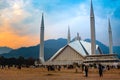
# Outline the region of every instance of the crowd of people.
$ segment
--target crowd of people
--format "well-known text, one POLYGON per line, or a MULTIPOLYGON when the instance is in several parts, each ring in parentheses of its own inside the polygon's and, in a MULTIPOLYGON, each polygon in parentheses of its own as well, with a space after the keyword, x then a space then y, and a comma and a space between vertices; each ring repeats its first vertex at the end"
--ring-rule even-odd
MULTIPOLYGON (((97 69, 98 67, 99 76, 102 77, 103 76, 103 72, 104 66, 100 64, 98 64, 98 65, 97 69)), ((84 70, 83 68, 85 75, 85 77, 88 77, 88 67, 90 66, 86 65, 83 65, 84 70)))
MULTIPOLYGON (((41 66, 45 68, 49 71, 53 71, 58 70, 56 71, 61 71, 61 68, 74 69, 75 67, 75 72, 78 72, 78 69, 82 69, 83 74, 84 72, 85 77, 88 77, 89 75, 89 67, 91 69, 93 67, 97 69, 98 69, 99 76, 102 77, 103 77, 103 73, 105 70, 109 70, 115 68, 120 69, 120 64, 116 65, 109 65, 95 64, 88 64, 90 65, 86 64, 83 64, 79 65, 75 63, 72 65, 61 65, 63 66, 59 65, 43 65, 41 66)), ((16 58, 18 59, 14 58, 8 58, 0 57, 0 66, 3 70, 6 66, 9 68, 14 66, 15 68, 22 69, 20 68, 25 67, 29 68, 30 66, 34 66, 34 68, 38 67, 42 67, 38 65, 35 65, 35 60, 31 58, 27 59, 25 59, 22 57, 16 58)))
MULTIPOLYGON (((79 66, 76 66, 79 68, 77 68, 73 65, 66 65, 68 66, 64 65, 65 66, 55 65, 47 65, 46 67, 48 71, 53 71, 58 70, 56 71, 61 71, 62 66, 63 68, 71 69, 75 69, 74 68, 76 69, 80 69, 81 68, 83 73, 85 77, 88 77, 89 75, 89 67, 91 69, 93 67, 97 69, 98 69, 98 73, 100 77, 103 77, 103 73, 105 70, 109 70, 115 68, 120 69, 120 65, 109 65, 95 64, 91 65, 93 66, 89 65, 83 64, 79 66)), ((78 70, 75 71, 77 72, 78 70)))
MULTIPOLYGON (((103 77, 103 73, 105 70, 109 70, 114 68, 119 69, 120 69, 120 65, 106 65, 98 64, 96 65, 95 63, 94 68, 97 68, 98 70, 99 76, 102 77, 103 77)), ((89 70, 89 66, 90 67, 92 66, 83 64, 82 66, 82 70, 84 74, 85 72, 85 77, 88 77, 89 70)))
POLYGON ((49 65, 48 67, 47 65, 47 70, 50 71, 55 71, 56 68, 59 72, 61 70, 61 66, 59 65, 53 66, 55 65, 49 65))

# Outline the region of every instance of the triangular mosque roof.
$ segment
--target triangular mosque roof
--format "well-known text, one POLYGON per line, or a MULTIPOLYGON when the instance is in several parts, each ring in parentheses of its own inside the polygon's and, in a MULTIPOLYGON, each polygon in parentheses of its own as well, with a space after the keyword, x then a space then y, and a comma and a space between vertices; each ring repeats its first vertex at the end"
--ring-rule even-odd
MULTIPOLYGON (((50 59, 51 60, 55 58, 62 50, 68 46, 69 46, 77 52, 84 57, 88 55, 92 55, 91 52, 91 43, 81 40, 79 41, 80 40, 76 40, 74 41, 59 49, 50 59)), ((98 45, 96 45, 96 51, 98 49, 98 45)))
POLYGON ((84 50, 82 45, 81 44, 79 40, 77 40, 68 44, 71 48, 72 48, 83 56, 86 56, 86 54, 85 50, 84 50))

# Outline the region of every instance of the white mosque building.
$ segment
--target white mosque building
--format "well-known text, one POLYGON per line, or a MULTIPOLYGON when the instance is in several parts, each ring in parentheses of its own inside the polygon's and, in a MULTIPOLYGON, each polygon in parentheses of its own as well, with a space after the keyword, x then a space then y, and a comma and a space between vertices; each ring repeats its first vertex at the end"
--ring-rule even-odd
MULTIPOLYGON (((52 64, 62 65, 66 65, 67 63, 67 65, 71 64, 76 63, 80 64, 84 62, 82 61, 84 61, 86 56, 91 55, 92 55, 91 52, 91 44, 88 42, 81 40, 76 40, 72 42, 63 47, 54 54, 56 55, 54 55, 50 58, 49 62, 52 62, 52 64)), ((97 54, 102 54, 100 49, 98 45, 96 45, 96 50, 97 54)))
POLYGON ((40 48, 40 54, 39 58, 42 64, 45 65, 72 65, 74 63, 82 64, 83 63, 99 63, 108 64, 112 64, 119 61, 119 58, 118 60, 117 55, 112 52, 112 32, 110 22, 110 21, 109 19, 108 26, 109 40, 110 48, 109 46, 110 52, 110 54, 106 54, 102 53, 102 51, 99 46, 100 45, 96 45, 95 30, 95 23, 94 12, 92 2, 92 0, 91 1, 90 15, 90 19, 91 35, 91 43, 81 40, 81 38, 80 38, 78 33, 76 39, 77 40, 71 41, 70 36, 70 28, 68 28, 68 44, 63 47, 56 52, 49 60, 45 62, 44 59, 44 21, 43 16, 42 14, 41 29, 41 35, 40 39, 41 43, 40 48))

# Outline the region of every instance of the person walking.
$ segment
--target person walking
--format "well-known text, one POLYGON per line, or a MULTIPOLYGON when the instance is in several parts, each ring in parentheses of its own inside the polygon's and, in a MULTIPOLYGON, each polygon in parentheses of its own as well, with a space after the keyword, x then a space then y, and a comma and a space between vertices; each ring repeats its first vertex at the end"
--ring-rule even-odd
POLYGON ((103 75, 103 67, 100 63, 98 67, 99 71, 99 76, 102 77, 103 75))
POLYGON ((86 64, 84 67, 85 75, 85 77, 88 77, 88 66, 86 64))

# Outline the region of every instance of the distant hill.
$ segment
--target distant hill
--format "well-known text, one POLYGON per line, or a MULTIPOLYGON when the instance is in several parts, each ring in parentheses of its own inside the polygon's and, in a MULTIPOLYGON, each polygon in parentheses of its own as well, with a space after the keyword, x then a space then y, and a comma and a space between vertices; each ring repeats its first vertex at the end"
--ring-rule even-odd
MULTIPOLYGON (((18 49, 12 50, 9 52, 7 53, 6 51, 4 54, 0 54, 0 56, 3 56, 7 58, 13 57, 18 58, 19 56, 23 56, 24 58, 28 58, 32 57, 33 58, 38 59, 39 55, 39 48, 40 50, 39 43, 38 45, 29 47, 23 47, 18 49)), ((46 40, 44 44, 45 44, 45 55, 44 53, 45 57, 45 60, 47 60, 55 54, 55 51, 56 53, 59 49, 67 44, 67 39, 60 38, 56 40, 54 39, 52 39, 46 40)), ((109 52, 109 50, 107 46, 98 41, 95 42, 100 46, 101 50, 102 48, 103 53, 108 54, 109 52)), ((113 51, 119 55, 119 59, 120 57, 120 46, 115 46, 114 48, 113 46, 113 51)), ((89 42, 92 40, 88 39, 85 39, 85 41, 89 42)))
MULTIPOLYGON (((99 45, 99 46, 103 52, 104 54, 108 54, 109 52, 109 48, 105 45, 99 41, 96 40, 96 44, 99 45)), ((89 39, 85 39, 85 41, 90 42, 92 41, 89 39)))
MULTIPOLYGON (((109 48, 105 45, 99 41, 96 40, 96 44, 99 45, 99 46, 102 50, 104 54, 108 54, 109 52, 109 48)), ((118 54, 119 59, 120 57, 120 46, 113 46, 113 52, 117 54, 118 54)), ((90 42, 92 41, 89 39, 85 39, 85 41, 90 42)))
POLYGON ((0 54, 7 53, 11 51, 12 49, 13 48, 5 47, 0 47, 0 54))
POLYGON ((117 53, 119 58, 120 58, 120 46, 114 46, 113 49, 114 53, 117 53))
MULTIPOLYGON (((28 58, 32 57, 33 58, 38 59, 39 55, 39 50, 40 48, 39 43, 38 45, 29 47, 24 47, 17 49, 13 50, 8 53, 1 54, 1 56, 3 56, 7 58, 13 57, 18 58, 19 56, 23 56, 24 58, 28 58)), ((66 45, 67 41, 68 40, 60 38, 56 40, 54 39, 46 40, 44 44, 45 44, 45 50, 44 48, 45 51, 45 55, 44 53, 45 57, 45 60, 47 60, 57 51, 59 51, 57 50, 66 45)))

